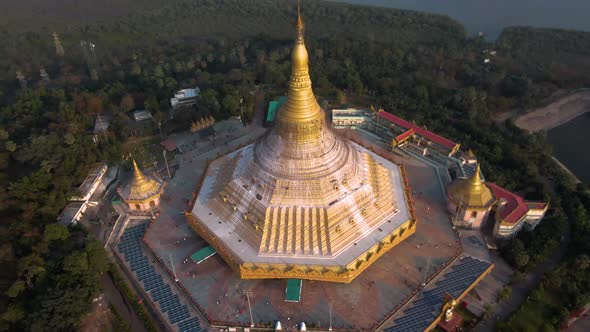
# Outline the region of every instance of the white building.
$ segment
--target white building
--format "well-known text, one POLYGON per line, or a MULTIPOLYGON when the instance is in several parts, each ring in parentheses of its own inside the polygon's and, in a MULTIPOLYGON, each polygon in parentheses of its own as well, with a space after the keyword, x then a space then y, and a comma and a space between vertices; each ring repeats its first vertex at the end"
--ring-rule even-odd
POLYGON ((200 94, 199 86, 191 89, 184 89, 176 92, 173 98, 169 100, 173 109, 184 106, 188 106, 196 104, 198 98, 200 94))
POLYGON ((358 128, 366 128, 371 121, 371 112, 368 110, 351 108, 347 109, 332 109, 332 123, 335 128, 349 128, 353 129, 358 128))
POLYGON ((66 226, 75 225, 79 221, 86 209, 86 202, 80 201, 72 202, 68 203, 61 213, 57 219, 58 223, 66 226))
POLYGON ((70 198, 71 201, 80 201, 87 202, 94 193, 98 187, 102 179, 108 168, 105 163, 98 163, 93 165, 89 173, 82 183, 77 189, 77 194, 70 198))
POLYGON ((526 229, 530 230, 534 230, 543 218, 548 209, 548 204, 540 202, 532 202, 524 201, 528 208, 527 216, 525 221, 525 225, 526 229))
POLYGON ((133 117, 136 122, 142 121, 145 120, 152 119, 152 116, 150 112, 146 110, 137 110, 133 112, 133 117))

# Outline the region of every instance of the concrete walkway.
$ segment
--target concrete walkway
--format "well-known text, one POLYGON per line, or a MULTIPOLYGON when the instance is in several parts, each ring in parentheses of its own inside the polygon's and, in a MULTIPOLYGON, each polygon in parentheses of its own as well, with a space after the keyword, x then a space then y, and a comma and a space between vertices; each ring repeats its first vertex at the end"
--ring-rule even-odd
POLYGON ((531 291, 538 286, 544 274, 556 268, 562 260, 565 254, 571 238, 571 227, 568 219, 568 222, 565 232, 558 247, 550 257, 542 263, 538 265, 535 269, 526 274, 524 280, 511 286, 512 292, 509 299, 499 305, 494 306, 488 319, 482 320, 475 329, 476 332, 492 332, 497 330, 496 326, 498 321, 505 321, 524 303, 531 291))

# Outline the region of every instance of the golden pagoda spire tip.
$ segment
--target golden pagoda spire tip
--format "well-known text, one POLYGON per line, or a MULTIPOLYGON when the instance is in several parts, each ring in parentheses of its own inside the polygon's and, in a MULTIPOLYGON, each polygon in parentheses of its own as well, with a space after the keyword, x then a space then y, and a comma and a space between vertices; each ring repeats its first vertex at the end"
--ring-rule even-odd
POLYGON ((471 179, 472 186, 473 185, 478 185, 482 183, 481 177, 480 174, 480 164, 478 161, 476 168, 476 169, 471 179))
POLYGON ((321 109, 314 96, 312 89, 312 83, 309 74, 309 56, 305 45, 304 36, 304 24, 301 15, 300 2, 298 2, 298 10, 296 26, 296 39, 292 50, 291 59, 291 77, 287 94, 287 99, 278 115, 278 119, 290 119, 285 121, 291 125, 296 122, 300 123, 317 119, 322 118, 321 109))
POLYGON ((301 1, 299 0, 297 2, 297 18, 296 25, 298 41, 302 41, 303 39, 303 35, 304 25, 303 20, 301 14, 301 1))
POLYGON ((139 181, 137 180, 143 179, 144 175, 142 171, 139 168, 137 164, 135 159, 133 159, 134 175, 134 180, 139 181))

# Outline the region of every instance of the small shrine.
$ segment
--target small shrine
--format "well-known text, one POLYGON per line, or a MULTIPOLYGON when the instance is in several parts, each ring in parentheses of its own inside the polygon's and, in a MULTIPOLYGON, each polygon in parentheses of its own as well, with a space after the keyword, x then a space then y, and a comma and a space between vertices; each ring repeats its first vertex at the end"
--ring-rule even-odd
POLYGON ((153 212, 159 203, 159 200, 164 188, 164 181, 158 177, 151 175, 145 175, 139 168, 135 160, 133 161, 134 173, 133 179, 126 186, 117 188, 117 192, 126 204, 131 212, 153 212))
POLYGON ((462 321, 462 317, 458 314, 454 313, 454 308, 456 307, 457 303, 455 299, 447 293, 445 296, 445 304, 443 305, 441 314, 443 315, 438 324, 438 327, 448 332, 456 332, 457 328, 461 326, 462 321))

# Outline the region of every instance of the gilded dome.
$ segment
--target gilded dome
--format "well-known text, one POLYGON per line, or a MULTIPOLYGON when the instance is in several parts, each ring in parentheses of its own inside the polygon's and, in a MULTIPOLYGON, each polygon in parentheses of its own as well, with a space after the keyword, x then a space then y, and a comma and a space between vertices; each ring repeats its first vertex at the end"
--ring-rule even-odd
POLYGON ((478 163, 474 174, 469 178, 458 179, 449 186, 448 191, 449 198, 453 203, 471 208, 487 208, 494 203, 495 199, 491 191, 485 183, 481 180, 480 173, 480 167, 478 163))
POLYGON ((145 175, 139 168, 134 159, 133 163, 134 171, 134 176, 130 184, 120 191, 121 196, 127 201, 145 201, 150 200, 160 195, 163 189, 163 182, 160 180, 150 176, 145 175))

